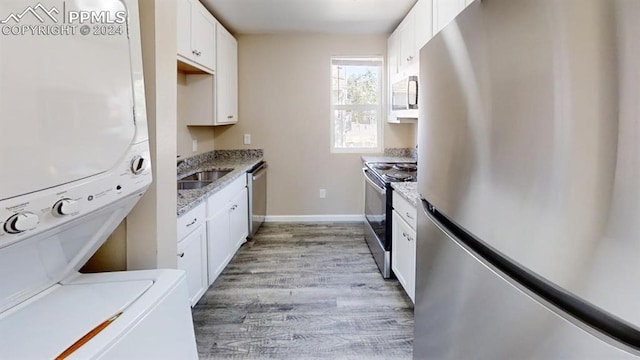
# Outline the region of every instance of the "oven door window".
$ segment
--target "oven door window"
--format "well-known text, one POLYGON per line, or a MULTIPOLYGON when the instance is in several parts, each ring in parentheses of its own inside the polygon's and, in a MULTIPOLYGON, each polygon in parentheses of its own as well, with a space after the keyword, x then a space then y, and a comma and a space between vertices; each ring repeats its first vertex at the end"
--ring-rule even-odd
POLYGON ((383 185, 382 186, 365 171, 365 216, 367 221, 371 226, 379 239, 385 239, 386 219, 386 192, 383 185))

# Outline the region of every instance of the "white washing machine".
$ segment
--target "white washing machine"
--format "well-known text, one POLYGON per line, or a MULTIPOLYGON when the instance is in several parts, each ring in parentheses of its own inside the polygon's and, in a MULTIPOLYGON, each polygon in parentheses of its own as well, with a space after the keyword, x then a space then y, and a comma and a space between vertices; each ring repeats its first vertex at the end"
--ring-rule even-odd
POLYGON ((176 270, 155 270, 82 275, 78 271, 130 211, 151 183, 137 0, 41 0, 37 1, 3 0, 0 4, 0 359, 197 359, 197 352, 184 272, 176 270))

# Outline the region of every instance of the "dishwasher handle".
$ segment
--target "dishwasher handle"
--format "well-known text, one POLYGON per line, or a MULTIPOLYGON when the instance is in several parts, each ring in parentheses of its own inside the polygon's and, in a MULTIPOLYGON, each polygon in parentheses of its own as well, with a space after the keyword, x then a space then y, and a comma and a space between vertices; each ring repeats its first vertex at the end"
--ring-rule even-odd
POLYGON ((265 174, 267 170, 267 165, 268 164, 264 163, 263 164, 252 172, 253 176, 252 175, 252 180, 255 181, 257 180, 265 174))

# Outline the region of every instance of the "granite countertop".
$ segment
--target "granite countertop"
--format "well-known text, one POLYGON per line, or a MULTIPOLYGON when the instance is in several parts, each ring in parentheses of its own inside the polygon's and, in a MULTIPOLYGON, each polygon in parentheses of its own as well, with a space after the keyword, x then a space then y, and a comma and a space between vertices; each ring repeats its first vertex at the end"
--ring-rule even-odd
POLYGON ((399 163, 416 162, 416 159, 409 157, 405 157, 385 156, 362 156, 361 158, 363 162, 380 162, 395 163, 399 163))
POLYGON ((363 162, 393 162, 397 163, 408 162, 416 162, 417 158, 416 149, 410 148, 386 148, 383 155, 365 155, 361 157, 363 162))
POLYGON ((241 176, 245 176, 246 172, 263 160, 263 154, 262 150, 225 150, 223 151, 214 151, 183 160, 177 168, 177 180, 198 172, 213 170, 232 170, 231 172, 203 188, 190 190, 177 190, 177 216, 180 216, 205 201, 207 197, 217 192, 241 176))
POLYGON ((419 195, 417 188, 417 182, 394 182, 390 184, 394 190, 404 198, 412 205, 417 208, 418 201, 419 195))

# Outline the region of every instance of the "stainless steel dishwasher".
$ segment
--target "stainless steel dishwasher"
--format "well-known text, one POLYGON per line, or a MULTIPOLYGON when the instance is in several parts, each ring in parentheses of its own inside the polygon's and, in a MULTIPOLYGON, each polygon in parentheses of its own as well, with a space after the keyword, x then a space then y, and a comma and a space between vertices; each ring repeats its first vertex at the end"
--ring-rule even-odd
POLYGON ((247 172, 248 204, 248 210, 249 238, 253 237, 258 229, 264 221, 266 216, 267 196, 267 166, 266 162, 262 161, 247 172))

